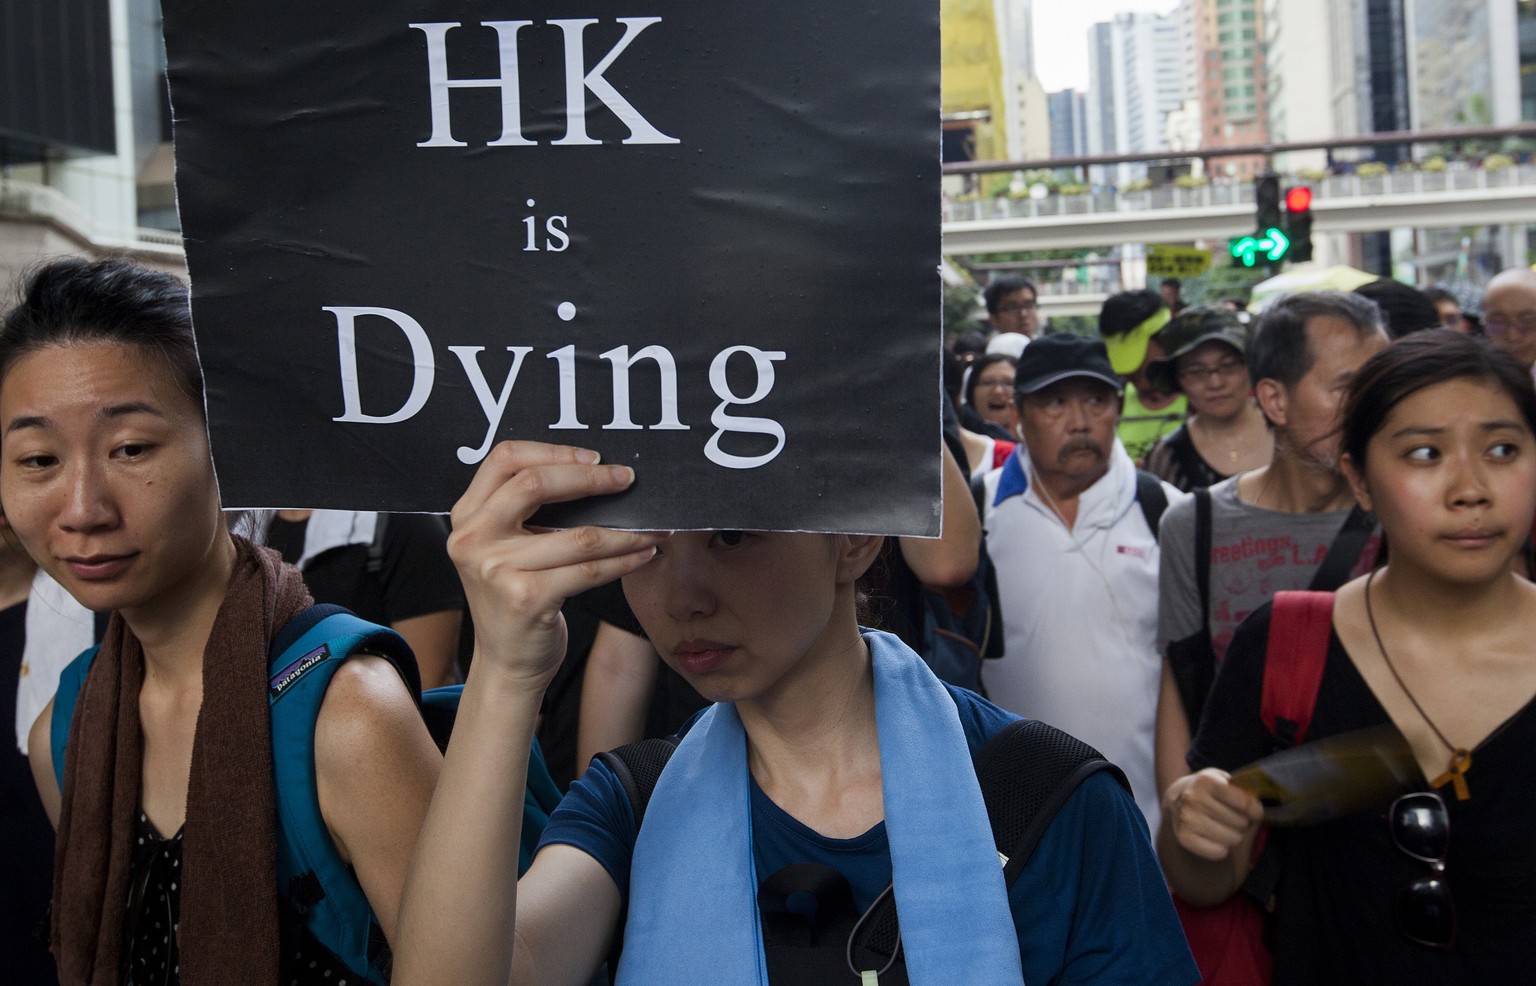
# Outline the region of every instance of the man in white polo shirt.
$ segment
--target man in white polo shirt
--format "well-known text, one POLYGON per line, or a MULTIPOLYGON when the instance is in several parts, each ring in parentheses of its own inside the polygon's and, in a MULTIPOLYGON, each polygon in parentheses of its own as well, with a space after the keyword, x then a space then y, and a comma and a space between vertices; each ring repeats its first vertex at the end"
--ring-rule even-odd
POLYGON ((1139 805, 1155 831, 1158 799, 1153 776, 1153 736, 1161 659, 1156 649, 1158 553, 1155 525, 1164 505, 1185 495, 1136 469, 1116 435, 1122 389, 1103 342, 1060 333, 1039 338, 1024 350, 1017 367, 1016 396, 1024 442, 996 475, 986 522, 987 548, 996 569, 1005 631, 1005 656, 983 669, 989 698, 1008 710, 1048 722, 1088 742, 1125 771, 1139 805))

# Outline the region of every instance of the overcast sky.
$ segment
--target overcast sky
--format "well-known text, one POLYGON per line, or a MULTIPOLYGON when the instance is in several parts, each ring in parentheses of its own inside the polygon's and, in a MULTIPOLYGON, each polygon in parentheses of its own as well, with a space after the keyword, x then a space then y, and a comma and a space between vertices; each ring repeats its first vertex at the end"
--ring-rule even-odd
POLYGON ((1111 19, 1115 13, 1126 11, 1148 11, 1165 14, 1177 7, 1177 0, 1037 0, 1032 4, 1036 73, 1047 93, 1066 88, 1086 89, 1088 85, 1088 58, 1087 31, 1092 24, 1111 19))

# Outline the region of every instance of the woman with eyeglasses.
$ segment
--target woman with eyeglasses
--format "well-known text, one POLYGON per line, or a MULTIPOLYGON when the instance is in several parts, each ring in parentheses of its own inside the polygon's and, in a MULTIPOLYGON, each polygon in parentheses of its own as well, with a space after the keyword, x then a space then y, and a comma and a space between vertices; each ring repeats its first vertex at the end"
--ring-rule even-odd
POLYGON ((996 440, 1016 440, 1017 411, 1014 402, 1014 382, 1017 362, 1007 354, 991 353, 982 356, 973 362, 969 369, 964 388, 964 403, 979 420, 982 433, 996 440))
POLYGON ((1148 367, 1148 377, 1161 391, 1185 393, 1191 416, 1177 430, 1158 441, 1146 455, 1146 469, 1185 492, 1208 487, 1232 475, 1268 464, 1274 443, 1262 413, 1253 398, 1245 359, 1246 341, 1244 327, 1234 312, 1222 307, 1202 306, 1186 309, 1165 327, 1158 338, 1169 356, 1148 367))
MULTIPOLYGON (((1390 547, 1389 564, 1342 587, 1333 601, 1331 634, 1308 740, 1389 724, 1404 737, 1422 773, 1417 790, 1388 805, 1309 826, 1269 829, 1265 852, 1280 864, 1271 928, 1275 984, 1530 982, 1536 967, 1536 842, 1529 835, 1536 794, 1528 752, 1536 745, 1536 664, 1530 645, 1536 629, 1536 587, 1510 569, 1528 539, 1536 503, 1536 397, 1530 375, 1509 355, 1460 333, 1435 329, 1407 337, 1368 360, 1349 385, 1343 428, 1344 468, 1359 502, 1377 514, 1390 547)), ((1258 717, 1271 609, 1265 605, 1241 625, 1225 658, 1189 757, 1192 772, 1167 791, 1158 845, 1170 886, 1193 905, 1214 905, 1241 891, 1250 872, 1264 806, 1229 781, 1229 771, 1271 753, 1276 745, 1258 717)))

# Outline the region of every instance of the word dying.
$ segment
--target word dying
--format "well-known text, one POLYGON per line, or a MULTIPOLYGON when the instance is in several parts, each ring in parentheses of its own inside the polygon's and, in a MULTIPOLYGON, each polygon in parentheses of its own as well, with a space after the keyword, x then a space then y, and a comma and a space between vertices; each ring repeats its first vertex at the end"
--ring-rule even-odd
MULTIPOLYGON (((402 311, 377 307, 324 306, 336 317, 344 413, 331 420, 344 423, 389 425, 409 420, 424 408, 432 392, 437 368, 431 340, 419 322, 402 311), (410 392, 403 405, 392 413, 379 415, 363 412, 356 343, 357 320, 365 315, 386 319, 404 333, 411 350, 414 369, 410 392)), ((708 460, 724 468, 747 469, 763 466, 778 456, 787 440, 782 424, 770 418, 731 415, 728 410, 761 402, 770 394, 775 382, 774 362, 784 360, 787 353, 740 345, 723 349, 713 358, 707 375, 718 403, 709 417, 715 429, 703 448, 708 460), (723 436, 732 435, 766 435, 775 443, 769 452, 739 456, 720 447, 723 436), (727 377, 727 365, 737 355, 751 359, 756 375, 751 393, 744 396, 733 391, 727 377)), ((612 419, 602 430, 691 430, 679 420, 677 368, 670 350, 655 344, 633 352, 624 344, 599 355, 612 364, 612 419), (630 370, 641 360, 653 360, 660 377, 660 421, 644 426, 633 421, 630 412, 630 370)), ((534 350, 532 346, 506 346, 514 361, 498 392, 494 392, 478 360, 486 346, 447 346, 460 363, 489 425, 478 447, 458 447, 457 458, 466 465, 480 462, 492 447, 526 357, 534 350)), ((578 419, 576 396, 577 356, 575 345, 566 345, 545 355, 556 364, 560 417, 548 430, 586 430, 589 426, 578 419)))

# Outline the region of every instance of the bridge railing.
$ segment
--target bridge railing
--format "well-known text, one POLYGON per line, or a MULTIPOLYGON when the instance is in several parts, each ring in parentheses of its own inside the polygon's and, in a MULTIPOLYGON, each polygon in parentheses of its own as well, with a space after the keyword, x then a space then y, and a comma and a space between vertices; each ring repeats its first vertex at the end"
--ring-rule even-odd
MULTIPOLYGON (((1063 216, 1183 208, 1193 209, 1250 205, 1254 202, 1254 187, 1250 181, 1217 179, 1204 184, 1190 186, 1170 185, 1138 190, 1097 189, 1083 194, 1052 194, 1039 198, 1002 195, 993 198, 964 200, 945 199, 943 217, 945 222, 1008 219, 1058 218, 1063 216)), ((1521 164, 1498 168, 1474 168, 1457 163, 1442 170, 1402 170, 1378 174, 1340 174, 1323 177, 1281 176, 1285 185, 1303 184, 1313 188, 1316 200, 1371 197, 1389 194, 1419 194, 1503 188, 1536 184, 1536 164, 1521 164)))

